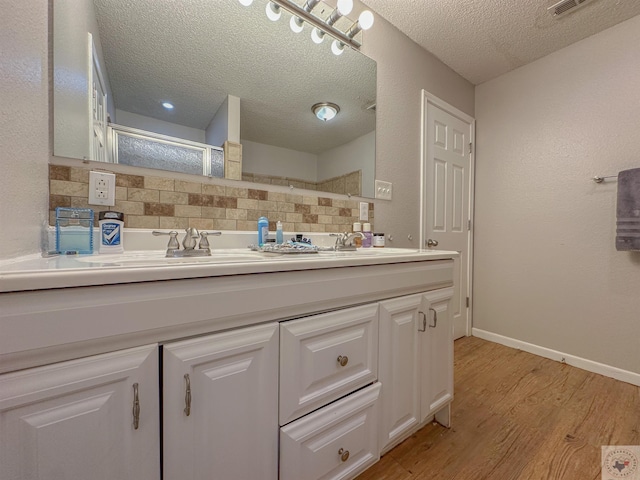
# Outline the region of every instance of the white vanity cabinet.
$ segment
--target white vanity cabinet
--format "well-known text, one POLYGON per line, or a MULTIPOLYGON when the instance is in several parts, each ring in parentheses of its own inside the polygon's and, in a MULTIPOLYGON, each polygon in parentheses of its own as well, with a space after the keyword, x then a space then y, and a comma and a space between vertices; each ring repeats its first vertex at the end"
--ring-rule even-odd
POLYGON ((380 424, 380 438, 381 452, 387 451, 407 437, 433 415, 444 425, 449 426, 449 405, 453 398, 453 327, 451 319, 450 302, 453 292, 451 287, 420 294, 407 296, 380 302, 380 321, 379 379, 382 384, 380 424))
POLYGON ((163 479, 168 480, 199 480, 218 478, 228 480, 245 480, 250 479, 277 480, 278 474, 278 323, 243 328, 163 345, 163 479))
POLYGON ((158 358, 157 345, 149 345, 0 375, 0 479, 5 480, 55 480, 100 478, 105 479, 159 479, 160 465, 158 374, 158 358))

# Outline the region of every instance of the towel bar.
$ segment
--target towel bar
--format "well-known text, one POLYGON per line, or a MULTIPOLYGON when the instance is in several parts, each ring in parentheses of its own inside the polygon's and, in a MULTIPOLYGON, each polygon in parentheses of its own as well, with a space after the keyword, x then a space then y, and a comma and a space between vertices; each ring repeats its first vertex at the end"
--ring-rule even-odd
POLYGON ((591 179, 596 183, 600 183, 604 182, 605 179, 612 178, 617 178, 617 175, 613 175, 609 176, 596 176, 591 179))

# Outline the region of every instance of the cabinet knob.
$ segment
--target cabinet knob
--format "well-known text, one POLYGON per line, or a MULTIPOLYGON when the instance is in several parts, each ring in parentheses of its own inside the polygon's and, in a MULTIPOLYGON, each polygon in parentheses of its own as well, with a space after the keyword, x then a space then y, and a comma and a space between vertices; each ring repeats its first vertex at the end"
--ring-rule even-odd
POLYGON ((338 452, 338 453, 340 456, 342 462, 346 462, 348 460, 350 453, 348 450, 344 450, 343 448, 340 448, 338 452))
POLYGON ((337 357, 337 361, 340 365, 341 366, 346 366, 348 362, 348 358, 349 357, 340 355, 340 356, 337 357))

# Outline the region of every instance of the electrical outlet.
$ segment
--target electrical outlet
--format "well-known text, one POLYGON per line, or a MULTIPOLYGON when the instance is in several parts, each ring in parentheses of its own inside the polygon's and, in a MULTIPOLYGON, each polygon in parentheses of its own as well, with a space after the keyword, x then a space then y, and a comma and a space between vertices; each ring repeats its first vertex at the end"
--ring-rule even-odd
POLYGON ((392 183, 379 180, 375 180, 375 198, 383 200, 392 200, 392 183))
POLYGON ((359 220, 363 221, 367 221, 369 220, 369 216, 368 212, 369 210, 369 206, 368 202, 360 202, 359 205, 359 220))
POLYGON ((88 203, 92 205, 98 205, 111 206, 115 205, 115 174, 111 173, 92 171, 89 172, 89 190, 88 203))

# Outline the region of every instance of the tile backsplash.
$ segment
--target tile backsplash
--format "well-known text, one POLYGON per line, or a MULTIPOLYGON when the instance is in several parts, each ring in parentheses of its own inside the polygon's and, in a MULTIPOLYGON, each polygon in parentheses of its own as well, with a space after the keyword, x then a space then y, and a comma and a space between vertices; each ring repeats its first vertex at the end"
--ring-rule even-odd
MULTIPOLYGON (((225 230, 254 231, 257 227, 257 218, 266 215, 270 222, 270 230, 275 230, 275 223, 280 220, 286 232, 339 232, 350 231, 359 214, 359 200, 329 198, 309 192, 301 194, 275 192, 258 189, 189 181, 154 175, 133 175, 114 172, 116 176, 116 204, 112 207, 88 205, 89 175, 90 168, 49 165, 50 188, 49 215, 51 225, 55 224, 55 207, 92 208, 96 212, 113 210, 125 213, 125 227, 138 228, 182 229, 190 227, 206 230, 225 230)), ((373 225, 373 203, 369 202, 369 219, 373 225)))

